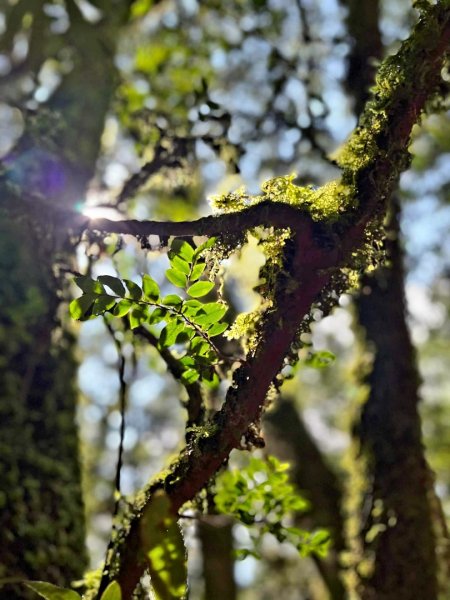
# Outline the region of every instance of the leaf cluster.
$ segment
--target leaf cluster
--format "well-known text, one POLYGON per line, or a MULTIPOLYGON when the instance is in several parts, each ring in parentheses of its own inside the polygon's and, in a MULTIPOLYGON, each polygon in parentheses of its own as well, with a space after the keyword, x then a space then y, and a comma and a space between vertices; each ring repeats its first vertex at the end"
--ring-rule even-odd
POLYGON ((243 469, 234 469, 223 472, 217 479, 214 501, 218 511, 232 516, 248 527, 254 545, 252 549, 243 549, 237 553, 241 559, 250 554, 260 557, 257 550, 258 540, 266 533, 270 533, 280 542, 292 543, 303 557, 313 553, 319 556, 325 556, 330 542, 329 532, 322 530, 317 530, 312 533, 289 525, 293 513, 299 514, 304 513, 309 509, 309 502, 297 492, 289 480, 288 474, 289 464, 279 462, 273 455, 264 460, 252 456, 247 467, 243 469))
POLYGON ((183 369, 181 379, 184 384, 191 384, 198 380, 214 385, 219 381, 214 369, 220 360, 220 353, 211 339, 224 333, 229 324, 223 319, 229 307, 222 301, 205 301, 205 297, 214 289, 215 283, 201 278, 207 265, 203 253, 214 245, 215 239, 211 237, 208 241, 195 248, 185 241, 175 240, 169 253, 170 267, 166 272, 167 279, 175 286, 184 290, 184 297, 174 293, 163 296, 157 282, 148 274, 142 275, 142 286, 130 280, 101 274, 96 280, 88 276, 75 277, 75 282, 82 291, 82 295, 71 302, 70 311, 72 318, 83 321, 108 313, 124 321, 132 331, 142 327, 159 331, 158 344, 159 349, 174 347, 184 350, 179 362, 183 369))

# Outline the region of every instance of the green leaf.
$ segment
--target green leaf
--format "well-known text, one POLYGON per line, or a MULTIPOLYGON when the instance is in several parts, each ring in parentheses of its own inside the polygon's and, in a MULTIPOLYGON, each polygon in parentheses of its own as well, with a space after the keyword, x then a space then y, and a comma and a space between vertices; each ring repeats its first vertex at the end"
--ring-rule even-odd
POLYGON ((103 593, 100 600, 122 600, 122 595, 120 587, 118 583, 119 582, 113 581, 108 586, 103 593))
POLYGON ((147 558, 151 583, 158 600, 184 600, 187 596, 187 556, 181 531, 176 519, 171 510, 170 499, 164 491, 158 490, 153 493, 144 510, 140 524, 141 546, 147 558))
POLYGON ((94 302, 96 296, 90 293, 82 296, 72 301, 69 306, 69 311, 72 318, 78 320, 82 320, 87 314, 94 302))
POLYGON ((170 259, 170 262, 173 268, 187 275, 189 275, 191 269, 189 263, 185 260, 179 256, 175 255, 174 257, 170 259))
POLYGON ((187 293, 192 297, 196 298, 204 296, 210 292, 214 287, 214 283, 207 281, 198 281, 191 286, 187 289, 187 293))
POLYGON ((126 280, 123 280, 128 290, 129 294, 131 298, 132 299, 136 301, 140 300, 142 296, 142 291, 139 285, 138 285, 134 282, 130 280, 124 279, 126 280))
POLYGON ((183 383, 187 384, 191 384, 198 380, 200 376, 200 374, 194 369, 188 369, 182 373, 181 379, 183 383))
POLYGON ((189 279, 193 282, 198 280, 204 271, 206 266, 206 263, 202 262, 197 264, 192 268, 192 272, 191 275, 189 279))
POLYGON ((172 244, 171 249, 170 255, 170 259, 175 256, 178 256, 183 259, 189 263, 191 262, 194 255, 194 250, 191 245, 187 242, 183 240, 175 239, 172 244))
POLYGON ((102 284, 94 280, 88 276, 80 276, 73 278, 76 284, 83 292, 88 293, 96 293, 98 294, 105 293, 104 286, 103 288, 102 284))
POLYGON ((208 329, 207 333, 209 337, 214 337, 221 334, 227 329, 229 325, 225 322, 220 322, 222 323, 217 323, 212 326, 212 327, 208 329))
POLYGON ((170 294, 166 296, 161 300, 162 304, 166 306, 178 306, 183 302, 182 298, 175 294, 170 294))
POLYGON ((173 284, 178 287, 184 288, 186 286, 187 280, 186 275, 183 273, 177 270, 173 269, 168 269, 166 272, 166 276, 169 281, 173 284))
POLYGON ((131 300, 127 299, 124 299, 119 301, 116 305, 114 309, 113 314, 118 317, 122 317, 126 315, 130 311, 134 304, 131 300))
POLYGON ((72 590, 59 587, 50 583, 38 581, 31 582, 26 582, 26 586, 34 591, 47 600, 81 600, 81 596, 79 594, 72 590))
POLYGON ((166 309, 160 308, 155 308, 151 313, 148 319, 148 323, 151 324, 155 324, 160 322, 166 319, 168 312, 166 309))
POLYGON ((159 287, 156 281, 148 274, 144 274, 142 279, 143 281, 143 289, 145 296, 152 300, 158 300, 160 293, 159 287))
POLYGON ((92 315, 100 315, 104 314, 108 310, 109 310, 114 306, 116 302, 115 297, 109 296, 105 294, 96 298, 91 309, 92 315))
POLYGON ((143 307, 137 306, 132 309, 128 314, 130 326, 131 329, 134 329, 141 325, 143 322, 147 320, 147 315, 145 310, 143 307))
POLYGON ((162 347, 168 347, 175 344, 177 337, 181 332, 185 330, 185 325, 173 319, 163 328, 160 335, 159 342, 162 347))
POLYGON ((323 368, 328 366, 335 361, 336 357, 333 353, 329 351, 323 350, 324 351, 311 352, 307 358, 305 359, 304 364, 313 368, 323 368))
POLYGON ((213 302, 203 305, 202 310, 205 314, 200 314, 195 317, 195 323, 204 326, 211 325, 215 323, 221 319, 225 314, 228 310, 226 306, 222 304, 213 302))
POLYGON ((211 237, 197 248, 194 253, 194 258, 196 258, 205 250, 210 248, 214 245, 216 241, 216 237, 211 237))
POLYGON ((119 278, 107 275, 103 275, 98 277, 98 281, 106 285, 118 296, 122 298, 124 297, 126 292, 124 286, 119 278))

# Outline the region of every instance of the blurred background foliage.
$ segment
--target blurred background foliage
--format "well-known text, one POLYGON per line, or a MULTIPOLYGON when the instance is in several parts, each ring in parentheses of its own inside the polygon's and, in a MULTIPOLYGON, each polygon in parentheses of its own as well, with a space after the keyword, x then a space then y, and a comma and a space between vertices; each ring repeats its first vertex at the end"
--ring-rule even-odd
MULTIPOLYGON (((210 212, 209 197, 244 186, 254 193, 266 178, 296 172, 298 183, 320 185, 339 174, 330 157, 354 127, 360 102, 348 85, 349 54, 354 45, 351 1, 234 0, 227 2, 184 0, 138 0, 128 3, 123 18, 105 34, 85 36, 85 53, 109 74, 75 86, 76 98, 84 96, 84 86, 112 86, 103 132, 97 136, 101 151, 88 150, 93 161, 88 170, 95 176, 75 200, 79 209, 92 216, 178 219, 191 218, 210 212), (111 64, 101 64, 105 48, 111 64)), ((401 223, 406 265, 405 291, 408 302, 408 323, 418 358, 421 382, 423 433, 427 456, 436 477, 436 487, 447 521, 450 517, 450 386, 448 377, 450 288, 450 205, 450 122, 444 110, 425 118, 414 134, 412 168, 402 176, 399 195, 403 207, 401 223)), ((355 407, 361 400, 361 386, 354 371, 361 368, 361 344, 351 292, 340 299, 340 307, 325 319, 318 313, 310 341, 314 350, 330 350, 337 359, 324 369, 300 364, 281 387, 280 413, 267 416, 265 453, 291 461, 293 481, 310 503, 310 510, 300 512, 298 525, 331 529, 336 553, 345 550, 342 497, 348 477, 346 459, 355 407), (293 437, 281 435, 290 423, 293 437)), ((5 160, 33 117, 48 107, 61 109, 63 134, 45 127, 44 136, 66 137, 69 157, 73 164, 83 152, 83 130, 65 134, 65 104, 57 97, 63 81, 74 74, 83 23, 100 26, 110 20, 119 3, 76 1, 6 0, 0 11, 0 151, 5 160)), ((100 319, 70 327, 78 333, 78 413, 87 522, 87 541, 93 568, 100 563, 109 537, 114 503, 114 479, 120 425, 117 345, 100 319)), ((183 392, 154 349, 122 331, 121 348, 126 363, 127 405, 122 491, 131 495, 163 467, 182 444, 185 413, 180 402, 183 392)), ((327 560, 300 558, 291 544, 280 544, 268 533, 259 543, 259 559, 250 555, 233 563, 226 575, 234 580, 223 598, 301 600, 345 597, 334 579, 338 558, 332 553, 327 560)), ((168 263, 161 239, 150 240, 151 248, 110 236, 103 241, 91 236, 78 244, 76 270, 134 278, 147 271, 162 285, 168 263)), ((225 530, 224 557, 231 546, 246 547, 248 533, 243 526, 221 521, 210 533, 207 523, 196 526, 187 519, 191 598, 217 598, 208 591, 208 555, 219 548, 220 532, 225 530)), ((253 288, 258 285, 258 271, 264 260, 255 240, 251 240, 226 262, 224 292, 236 313, 254 309, 261 299, 253 288)), ((377 4, 383 53, 395 49, 408 32, 415 14, 407 0, 383 1, 377 4)), ((230 464, 243 467, 247 458, 235 455, 230 464)), ((211 391, 210 408, 217 406, 218 396, 211 391)), ((370 363, 370 348, 364 348, 362 359, 370 363)))

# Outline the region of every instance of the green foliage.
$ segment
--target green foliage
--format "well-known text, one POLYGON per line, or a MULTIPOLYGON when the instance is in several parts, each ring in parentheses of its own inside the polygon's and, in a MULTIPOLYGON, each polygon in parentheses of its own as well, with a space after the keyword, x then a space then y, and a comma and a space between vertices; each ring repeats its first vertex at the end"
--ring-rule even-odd
POLYGON ((46 582, 35 581, 33 582, 27 582, 26 585, 31 589, 47 600, 81 600, 79 594, 74 591, 69 589, 65 589, 46 582))
POLYGON ((128 318, 128 325, 132 330, 142 327, 150 327, 164 322, 163 328, 159 328, 159 337, 158 341, 160 349, 174 346, 184 349, 180 361, 183 368, 182 379, 183 383, 192 383, 199 379, 205 382, 215 382, 214 366, 220 361, 219 353, 211 338, 223 334, 229 325, 223 319, 229 308, 221 301, 205 302, 201 300, 216 287, 213 282, 200 279, 206 267, 204 253, 214 245, 216 239, 212 238, 195 248, 185 241, 175 240, 169 253, 170 267, 166 272, 166 277, 172 284, 185 290, 185 298, 173 293, 162 297, 158 283, 148 273, 142 276, 142 287, 130 280, 109 276, 99 276, 96 281, 87 276, 76 277, 75 282, 84 294, 70 303, 70 313, 73 319, 84 321, 108 313, 120 319, 128 318), (105 286, 114 293, 109 293, 105 286))
POLYGON ((303 513, 309 509, 309 502, 296 492, 288 477, 289 463, 280 463, 274 456, 269 456, 265 461, 252 456, 246 469, 235 469, 223 472, 217 479, 215 501, 216 506, 219 512, 233 516, 248 527, 255 548, 242 550, 239 554, 242 558, 250 553, 258 556, 257 546, 262 534, 271 533, 280 542, 288 542, 295 546, 303 557, 313 553, 319 556, 325 556, 328 550, 330 538, 326 530, 318 530, 313 533, 288 525, 293 513, 303 513))
MULTIPOLYGON (((26 582, 27 587, 31 589, 47 600, 82 600, 82 598, 79 594, 72 590, 59 587, 47 582, 34 581, 32 582, 26 582)), ((122 600, 121 588, 117 582, 113 581, 108 586, 103 593, 100 600, 122 600)))
POLYGON ((141 522, 140 532, 142 549, 146 556, 153 589, 158 600, 181 600, 187 597, 187 557, 182 534, 176 518, 171 511, 171 504, 169 498, 162 490, 158 490, 151 498, 146 507, 141 522))
POLYGON ((321 350, 323 351, 310 352, 305 360, 303 364, 310 367, 320 369, 328 366, 335 361, 336 357, 332 352, 325 350, 321 350))

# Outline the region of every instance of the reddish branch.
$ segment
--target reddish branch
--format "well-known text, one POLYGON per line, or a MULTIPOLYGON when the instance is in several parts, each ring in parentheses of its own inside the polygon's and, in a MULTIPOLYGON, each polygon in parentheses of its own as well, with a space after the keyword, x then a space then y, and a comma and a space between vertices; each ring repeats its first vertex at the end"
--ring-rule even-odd
MULTIPOLYGON (((331 279, 350 259, 350 255, 362 244, 366 225, 384 211, 385 202, 407 162, 407 149, 412 127, 416 123, 425 104, 439 84, 442 62, 450 42, 450 12, 448 2, 430 8, 426 18, 419 23, 412 37, 414 44, 404 43, 397 56, 400 70, 408 60, 408 75, 414 83, 413 93, 406 94, 402 87, 392 89, 389 103, 377 107, 388 112, 384 130, 372 137, 376 146, 369 163, 360 169, 349 166, 344 171, 342 180, 357 196, 358 208, 353 215, 345 215, 345 222, 335 227, 336 243, 334 249, 323 247, 315 234, 315 225, 310 217, 289 205, 264 202, 241 212, 205 218, 191 223, 162 223, 130 221, 113 222, 98 220, 89 224, 89 228, 135 235, 217 235, 224 231, 240 231, 260 225, 291 228, 294 248, 290 270, 290 278, 297 285, 291 285, 277 299, 276 309, 267 315, 263 334, 256 350, 236 372, 222 409, 213 418, 208 436, 197 438, 184 449, 167 477, 147 491, 147 500, 156 487, 163 487, 171 500, 173 513, 177 514, 182 505, 195 497, 228 458, 232 449, 238 447, 250 424, 259 418, 269 387, 281 368, 300 323, 331 279)), ((109 577, 119 580, 124 600, 129 600, 146 566, 140 555, 139 508, 130 525, 119 535, 115 548, 115 559, 119 564, 118 573, 112 568, 109 577)), ((376 98, 365 113, 377 109, 376 98)), ((105 576, 100 591, 104 591, 109 579, 105 576)))

